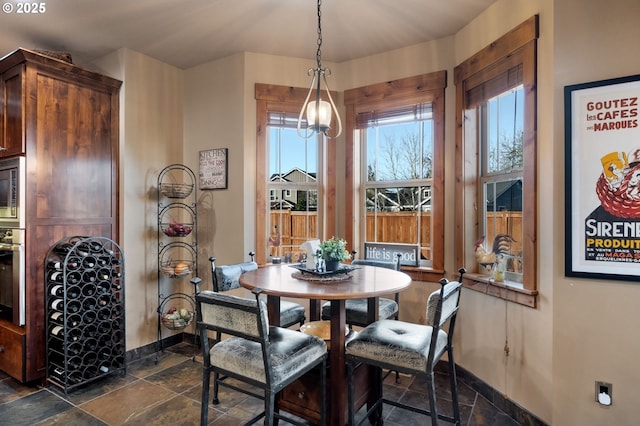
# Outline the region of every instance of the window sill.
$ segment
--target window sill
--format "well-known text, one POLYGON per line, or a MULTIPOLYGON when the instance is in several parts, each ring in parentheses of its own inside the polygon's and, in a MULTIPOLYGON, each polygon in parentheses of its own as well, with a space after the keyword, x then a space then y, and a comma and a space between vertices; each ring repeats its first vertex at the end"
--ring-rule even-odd
POLYGON ((520 283, 498 282, 490 281, 488 276, 475 273, 466 273, 463 278, 463 283, 464 287, 495 297, 534 308, 537 306, 537 298, 538 292, 524 289, 520 283))
POLYGON ((438 282, 442 278, 444 274, 444 270, 437 270, 430 268, 422 267, 402 266, 401 271, 406 273, 415 281, 434 282, 438 282))

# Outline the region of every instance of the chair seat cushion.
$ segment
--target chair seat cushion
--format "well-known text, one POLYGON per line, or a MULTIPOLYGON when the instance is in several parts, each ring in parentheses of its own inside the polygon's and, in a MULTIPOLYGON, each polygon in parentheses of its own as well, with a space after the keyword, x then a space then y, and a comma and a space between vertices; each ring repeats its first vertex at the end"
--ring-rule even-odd
MULTIPOLYGON (((322 339, 296 331, 277 327, 270 327, 269 336, 272 354, 271 361, 273 370, 272 383, 272 388, 277 388, 282 384, 308 366, 317 363, 318 358, 327 353, 326 344, 322 339)), ((239 375, 253 379, 261 383, 266 383, 262 351, 260 343, 237 337, 231 337, 216 344, 210 349, 209 354, 211 365, 239 375)))
MULTIPOLYGON (((345 301, 346 319, 346 324, 364 325, 368 324, 367 318, 368 306, 368 299, 349 299, 345 301)), ((398 305, 395 300, 384 298, 379 298, 378 319, 388 319, 394 317, 398 311, 398 305)), ((322 319, 330 319, 330 301, 322 305, 322 319)))
MULTIPOLYGON (((346 355, 355 356, 417 372, 424 372, 428 371, 427 363, 432 331, 433 327, 424 325, 394 320, 381 320, 367 326, 353 339, 346 344, 346 355)), ((445 331, 439 329, 434 358, 436 362, 445 350, 447 345, 447 335, 445 331)))
POLYGON ((296 303, 283 300, 281 300, 280 305, 280 325, 285 328, 297 323, 303 323, 306 318, 305 308, 301 305, 296 303))

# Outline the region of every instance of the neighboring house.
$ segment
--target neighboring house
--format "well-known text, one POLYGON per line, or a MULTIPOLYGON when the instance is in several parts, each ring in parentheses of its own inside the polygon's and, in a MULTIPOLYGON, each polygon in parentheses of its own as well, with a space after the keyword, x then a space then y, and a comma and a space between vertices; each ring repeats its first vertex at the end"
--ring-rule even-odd
MULTIPOLYGON (((496 183, 496 206, 495 211, 522 211, 522 180, 516 180, 514 181, 505 181, 496 183)), ((487 202, 487 211, 494 211, 494 206, 493 202, 487 202)))
MULTIPOLYGON (((270 209, 292 210, 302 198, 306 197, 306 191, 302 190, 298 190, 291 188, 279 189, 273 188, 269 190, 270 200, 270 209)), ((295 184, 316 182, 317 178, 316 173, 308 173, 298 168, 294 168, 283 174, 275 174, 271 175, 270 180, 272 182, 291 183, 295 184)), ((314 211, 317 207, 317 199, 313 196, 309 202, 309 209, 314 211)))
MULTIPOLYGON (((404 203, 398 202, 398 194, 394 191, 392 192, 388 190, 379 190, 377 193, 377 207, 379 211, 395 212, 406 211, 418 211, 426 212, 431 210, 431 188, 422 188, 422 197, 418 197, 418 193, 419 189, 413 191, 413 197, 407 197, 404 203), (407 202, 410 200, 420 200, 415 204, 411 204, 407 202)), ((376 207, 374 200, 369 197, 367 197, 366 203, 368 211, 375 211, 376 207)))

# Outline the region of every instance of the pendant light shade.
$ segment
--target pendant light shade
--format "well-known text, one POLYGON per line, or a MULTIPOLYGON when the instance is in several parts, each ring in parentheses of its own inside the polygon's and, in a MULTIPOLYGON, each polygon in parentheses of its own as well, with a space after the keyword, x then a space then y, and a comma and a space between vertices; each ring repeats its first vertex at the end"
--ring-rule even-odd
POLYGON ((342 133, 342 124, 327 83, 326 76, 331 75, 331 71, 327 68, 322 68, 321 57, 322 34, 321 25, 321 0, 317 1, 318 31, 317 50, 316 55, 317 65, 316 69, 310 68, 307 73, 312 79, 310 88, 299 114, 297 125, 297 129, 299 136, 306 139, 317 133, 321 133, 330 138, 337 138, 342 133), (333 114, 335 114, 338 128, 334 135, 329 135, 328 132, 331 128, 331 119, 333 114))

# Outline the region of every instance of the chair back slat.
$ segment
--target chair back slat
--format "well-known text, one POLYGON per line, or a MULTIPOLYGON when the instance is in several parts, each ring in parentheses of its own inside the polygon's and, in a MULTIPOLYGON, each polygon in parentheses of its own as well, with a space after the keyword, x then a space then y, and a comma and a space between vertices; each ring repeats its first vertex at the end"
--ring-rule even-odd
POLYGON ((246 272, 259 269, 257 263, 252 261, 229 265, 217 266, 216 268, 212 260, 212 271, 214 291, 223 292, 234 289, 239 288, 240 284, 239 280, 241 275, 246 272))
POLYGON ((448 321, 451 316, 457 312, 461 286, 460 282, 455 281, 453 282, 446 282, 442 288, 431 293, 427 301, 426 320, 427 325, 440 327, 448 321), (437 308, 442 297, 441 312, 440 317, 437 321, 437 308))
POLYGON ((245 338, 258 339, 268 335, 268 318, 266 304, 262 301, 252 300, 226 294, 208 291, 203 291, 196 295, 199 317, 198 325, 210 330, 245 338), (257 321, 259 316, 261 320, 257 321))

